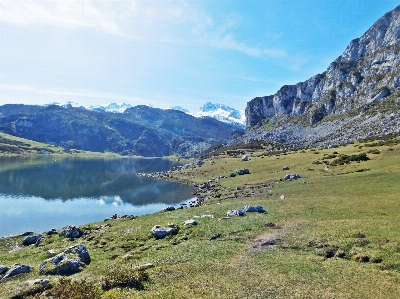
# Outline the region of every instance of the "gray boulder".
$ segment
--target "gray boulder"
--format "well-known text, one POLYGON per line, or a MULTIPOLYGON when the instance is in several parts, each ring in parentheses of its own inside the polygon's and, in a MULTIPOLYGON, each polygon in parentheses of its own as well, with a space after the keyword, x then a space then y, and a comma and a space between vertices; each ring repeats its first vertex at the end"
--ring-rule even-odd
POLYGON ((91 262, 90 256, 88 252, 86 247, 82 244, 78 244, 70 247, 63 252, 51 258, 47 259, 40 264, 39 270, 40 274, 66 275, 74 274, 81 271, 83 267, 91 262))
POLYGON ((0 281, 1 282, 5 281, 5 280, 22 273, 28 273, 32 271, 33 269, 32 267, 28 265, 14 264, 11 268, 7 270, 7 271, 0 281))
POLYGON ((245 168, 242 169, 238 168, 240 169, 236 169, 236 173, 240 175, 249 174, 250 174, 250 173, 249 169, 245 168))
POLYGON ((67 238, 79 238, 83 233, 80 229, 80 228, 74 225, 69 225, 67 226, 62 228, 60 233, 59 236, 63 236, 67 238))
POLYGON ((26 246, 32 245, 36 243, 38 239, 42 238, 44 236, 39 235, 35 235, 33 236, 26 236, 23 240, 23 245, 26 246))
POLYGON ((184 225, 197 225, 198 223, 196 220, 192 219, 188 220, 187 219, 184 223, 184 225))
POLYGON ((242 213, 251 212, 266 213, 265 209, 261 206, 251 206, 247 205, 243 207, 240 211, 244 212, 242 213))
POLYGON ((249 159, 247 155, 243 155, 241 159, 241 161, 248 161, 249 159))
POLYGON ((0 265, 0 275, 2 275, 7 272, 9 268, 8 267, 4 265, 0 265))
POLYGON ((283 169, 283 171, 288 170, 289 170, 289 167, 288 166, 284 166, 283 169))
POLYGON ((302 177, 301 176, 297 174, 287 174, 284 178, 285 181, 288 180, 298 179, 302 177))
POLYGON ((240 210, 228 210, 227 213, 227 217, 238 216, 244 216, 244 212, 240 210))
POLYGON ((151 230, 152 235, 157 239, 162 239, 169 235, 178 233, 177 232, 177 230, 173 227, 167 227, 169 228, 162 227, 159 225, 155 225, 151 230))

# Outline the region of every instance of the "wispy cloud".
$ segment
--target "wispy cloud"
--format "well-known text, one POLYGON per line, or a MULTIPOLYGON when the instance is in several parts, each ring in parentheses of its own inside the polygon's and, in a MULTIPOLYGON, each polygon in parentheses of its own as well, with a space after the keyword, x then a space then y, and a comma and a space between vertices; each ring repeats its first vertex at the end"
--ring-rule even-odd
POLYGON ((227 35, 217 37, 210 40, 210 44, 218 48, 230 50, 234 50, 250 56, 261 58, 265 57, 276 58, 281 58, 286 56, 286 52, 282 50, 272 49, 268 48, 264 48, 260 46, 251 46, 246 44, 242 42, 237 41, 232 34, 225 34, 227 35))
POLYGON ((118 24, 118 20, 121 20, 121 12, 115 8, 124 9, 118 5, 111 5, 117 1, 92 1, 88 0, 84 1, 68 0, 42 0, 38 1, 34 0, 24 0, 18 1, 0 0, 0 8, 1 12, 0 17, 1 22, 22 26, 26 26, 34 24, 55 26, 69 28, 79 28, 83 27, 96 29, 105 31, 112 34, 123 35, 127 34, 122 32, 118 24))
POLYGON ((44 89, 33 87, 29 85, 25 84, 0 84, 0 92, 11 91, 21 93, 38 94, 46 96, 74 97, 75 98, 98 99, 103 99, 107 101, 122 101, 132 103, 142 103, 145 101, 139 98, 117 94, 109 93, 104 93, 88 90, 81 89, 79 90, 53 89, 44 89))

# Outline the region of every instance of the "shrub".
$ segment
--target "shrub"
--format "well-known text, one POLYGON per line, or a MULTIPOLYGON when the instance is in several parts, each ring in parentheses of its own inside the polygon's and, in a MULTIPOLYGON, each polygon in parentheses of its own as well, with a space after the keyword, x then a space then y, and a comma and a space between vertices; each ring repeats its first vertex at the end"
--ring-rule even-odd
POLYGON ((148 274, 144 270, 139 268, 132 265, 127 266, 110 268, 110 270, 104 278, 102 284, 102 290, 109 290, 116 287, 120 287, 133 288, 139 290, 143 290, 144 288, 142 282, 148 280, 148 274))
POLYGON ((361 153, 357 155, 350 155, 352 156, 346 155, 339 155, 339 157, 332 162, 331 165, 338 165, 349 164, 352 162, 357 162, 370 160, 366 153, 361 153))
MULTIPOLYGON (((46 292, 46 298, 69 299, 100 299, 102 292, 99 286, 95 285, 93 282, 85 280, 73 280, 69 278, 65 277, 61 277, 54 287, 47 291, 46 292)), ((43 298, 40 294, 34 296, 26 297, 26 299, 43 298)))

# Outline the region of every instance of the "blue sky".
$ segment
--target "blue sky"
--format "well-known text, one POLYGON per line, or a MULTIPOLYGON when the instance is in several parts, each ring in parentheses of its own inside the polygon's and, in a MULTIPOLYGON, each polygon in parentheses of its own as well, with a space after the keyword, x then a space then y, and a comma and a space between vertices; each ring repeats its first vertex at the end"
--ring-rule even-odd
POLYGON ((75 102, 85 106, 115 102, 124 102, 132 105, 147 104, 162 108, 181 106, 195 113, 204 102, 222 103, 237 109, 244 109, 248 101, 255 97, 274 94, 283 84, 295 84, 327 69, 330 63, 341 54, 352 39, 359 37, 383 15, 397 6, 399 1, 385 0, 308 0, 218 1, 212 0, 176 1, 158 0, 136 1, 98 0, 94 1, 46 0, 0 0, 0 105, 12 103, 37 104, 75 102))

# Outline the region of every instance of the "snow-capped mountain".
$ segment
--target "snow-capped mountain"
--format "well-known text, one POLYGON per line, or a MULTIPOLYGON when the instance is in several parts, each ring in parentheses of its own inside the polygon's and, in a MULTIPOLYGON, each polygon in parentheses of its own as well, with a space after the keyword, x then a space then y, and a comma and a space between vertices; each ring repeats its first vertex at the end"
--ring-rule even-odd
POLYGON ((170 107, 166 109, 169 109, 176 110, 189 114, 189 110, 184 108, 180 106, 170 106, 170 107))
POLYGON ((105 112, 122 113, 127 109, 133 107, 129 104, 123 103, 112 103, 108 104, 104 104, 95 106, 90 106, 86 108, 89 110, 97 111, 101 112, 105 112))
POLYGON ((206 116, 214 118, 222 122, 229 123, 245 127, 245 116, 244 111, 240 111, 222 104, 215 104, 208 102, 201 106, 198 112, 192 114, 193 116, 198 117, 204 117, 206 116))

